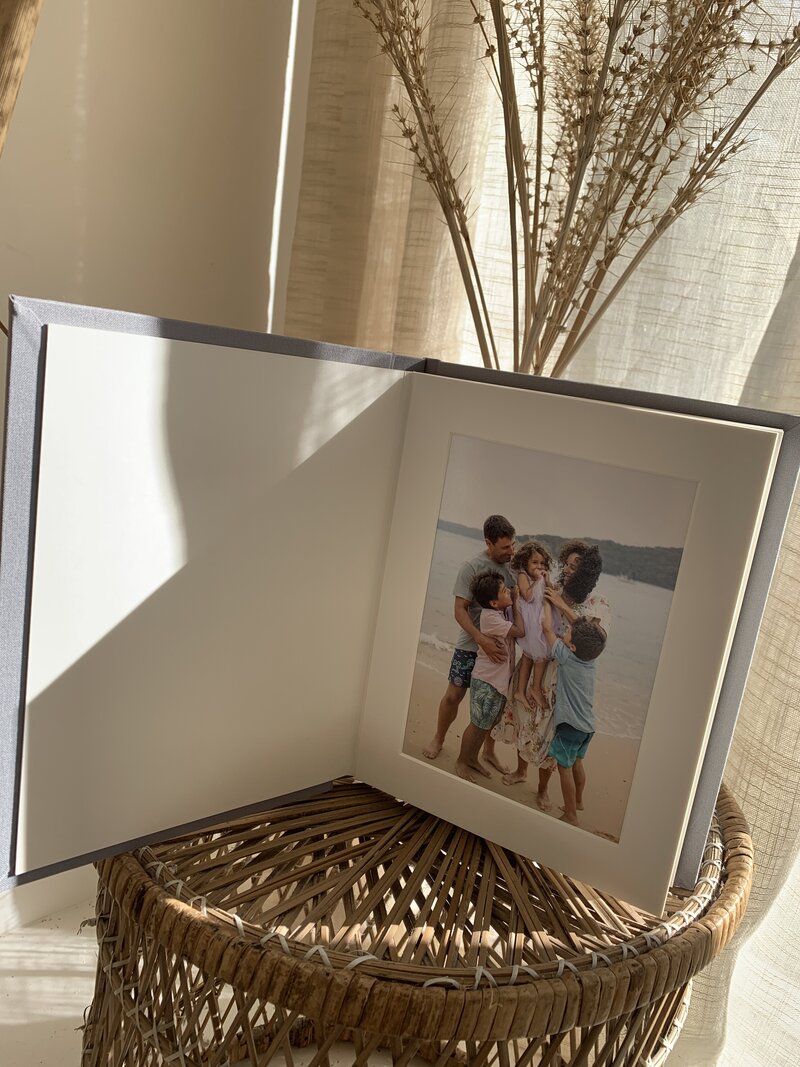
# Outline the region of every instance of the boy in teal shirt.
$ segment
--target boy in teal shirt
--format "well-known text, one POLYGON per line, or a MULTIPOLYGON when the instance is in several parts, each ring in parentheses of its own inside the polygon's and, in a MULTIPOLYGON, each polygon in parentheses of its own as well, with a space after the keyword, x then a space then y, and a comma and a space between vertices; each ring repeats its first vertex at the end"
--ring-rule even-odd
POLYGON ((605 648, 606 634, 597 623, 578 616, 560 639, 553 630, 551 605, 545 601, 542 619, 542 631, 553 658, 558 664, 558 670, 553 711, 556 730, 547 754, 557 762, 564 806, 563 820, 577 826, 577 810, 582 808, 586 777, 583 761, 595 729, 595 722, 593 706, 596 669, 595 661, 605 648))

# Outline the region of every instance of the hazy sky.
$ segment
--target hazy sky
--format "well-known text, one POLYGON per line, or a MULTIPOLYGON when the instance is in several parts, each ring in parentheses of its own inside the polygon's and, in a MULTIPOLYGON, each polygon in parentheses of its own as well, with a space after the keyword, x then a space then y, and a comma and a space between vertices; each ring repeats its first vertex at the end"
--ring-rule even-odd
POLYGON ((441 510, 442 519, 479 528, 490 513, 504 514, 521 534, 543 534, 613 540, 627 545, 683 547, 696 487, 694 482, 480 440, 476 438, 453 435, 441 510))

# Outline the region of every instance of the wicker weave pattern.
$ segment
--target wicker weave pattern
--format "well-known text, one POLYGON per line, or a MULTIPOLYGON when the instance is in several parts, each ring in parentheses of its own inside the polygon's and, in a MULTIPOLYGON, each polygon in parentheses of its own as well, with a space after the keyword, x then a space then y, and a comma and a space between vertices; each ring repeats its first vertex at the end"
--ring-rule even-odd
POLYGON ((84 1065, 235 1064, 245 1057, 262 1067, 280 1050, 291 1066, 290 1040, 314 1039, 313 1067, 324 1064, 332 1043, 350 1037, 361 1065, 379 1048, 388 1047, 400 1067, 419 1054, 443 1066, 449 1059, 481 1064, 627 1064, 666 1054, 687 999, 687 982, 726 944, 742 917, 752 876, 751 844, 741 813, 724 789, 695 893, 671 897, 665 919, 657 919, 364 786, 343 783, 329 794, 100 864, 97 921, 100 950, 96 994, 85 1032, 84 1065))

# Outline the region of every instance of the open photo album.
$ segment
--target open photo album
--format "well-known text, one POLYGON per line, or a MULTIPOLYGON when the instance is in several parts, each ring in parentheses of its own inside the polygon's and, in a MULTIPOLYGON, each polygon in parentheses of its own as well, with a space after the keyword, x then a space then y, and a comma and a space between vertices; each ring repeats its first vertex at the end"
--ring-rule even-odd
POLYGON ((477 834, 658 915, 670 884, 694 885, 797 475, 799 426, 792 416, 549 380, 45 301, 13 299, 6 413, 0 568, 0 727, 3 732, 1 822, 9 884, 32 879, 307 791, 349 774, 477 834))

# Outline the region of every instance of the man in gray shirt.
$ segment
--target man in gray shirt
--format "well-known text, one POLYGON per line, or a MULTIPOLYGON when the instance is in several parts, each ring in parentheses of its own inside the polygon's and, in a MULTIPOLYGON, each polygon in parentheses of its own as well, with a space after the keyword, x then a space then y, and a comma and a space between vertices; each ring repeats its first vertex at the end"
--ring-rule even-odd
MULTIPOLYGON (((479 645, 493 662, 500 662, 508 653, 503 641, 481 635, 478 625, 481 607, 472 601, 471 583, 476 574, 486 570, 500 572, 508 589, 516 585, 516 578, 507 565, 513 556, 515 529, 503 515, 492 515, 487 518, 483 526, 486 549, 463 564, 458 573, 454 588, 455 605, 454 614, 460 630, 451 662, 447 688, 439 704, 436 734, 422 751, 428 759, 436 759, 440 754, 447 732, 457 716, 458 709, 470 685, 472 671, 479 645)), ((507 770, 497 761, 492 736, 488 734, 482 750, 487 761, 503 773, 507 770)))

